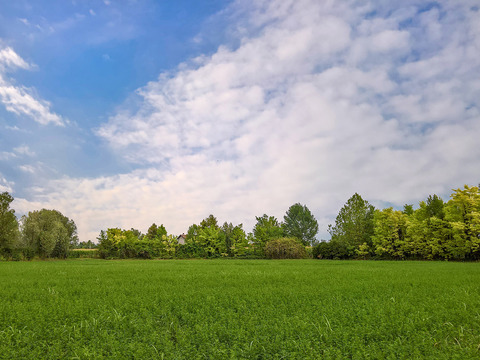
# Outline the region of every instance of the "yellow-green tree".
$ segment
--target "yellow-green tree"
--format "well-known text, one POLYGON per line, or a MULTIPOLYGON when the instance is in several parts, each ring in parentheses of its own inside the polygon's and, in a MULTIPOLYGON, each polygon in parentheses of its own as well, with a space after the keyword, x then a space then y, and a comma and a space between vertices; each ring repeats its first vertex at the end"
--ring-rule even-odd
POLYGON ((402 258, 406 257, 407 253, 406 240, 406 232, 408 221, 407 215, 400 211, 394 210, 391 207, 383 210, 376 210, 373 217, 374 227, 374 234, 372 237, 372 242, 376 255, 383 257, 402 258))
POLYGON ((447 204, 445 217, 449 222, 452 228, 452 240, 448 250, 452 257, 463 259, 465 258, 476 259, 480 258, 480 194, 479 187, 465 185, 463 189, 454 189, 450 199, 447 204))

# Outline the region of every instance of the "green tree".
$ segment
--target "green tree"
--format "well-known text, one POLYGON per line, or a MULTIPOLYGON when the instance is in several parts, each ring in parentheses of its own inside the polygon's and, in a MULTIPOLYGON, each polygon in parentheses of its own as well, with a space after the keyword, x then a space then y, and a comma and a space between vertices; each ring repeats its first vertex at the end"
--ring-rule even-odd
POLYGON ((29 212, 28 215, 22 217, 22 238, 26 247, 31 249, 37 254, 42 257, 59 257, 66 258, 70 249, 75 247, 78 241, 76 224, 67 217, 63 215, 57 210, 51 210, 43 209, 39 211, 29 212))
POLYGON ((167 236, 167 231, 163 224, 159 226, 157 226, 154 222, 149 228, 146 235, 145 236, 146 239, 152 240, 157 238, 158 239, 162 239, 163 235, 167 236))
POLYGON ((268 216, 265 214, 261 217, 256 217, 257 222, 253 228, 254 242, 256 248, 258 252, 263 253, 264 248, 267 242, 271 240, 283 237, 284 233, 282 226, 274 216, 268 216))
POLYGON ((342 208, 336 218, 335 226, 329 225, 328 230, 331 236, 331 242, 340 248, 346 248, 348 256, 354 256, 360 245, 366 244, 371 248, 374 225, 373 222, 374 207, 364 200, 359 194, 355 193, 342 208))
POLYGON ((413 214, 414 212, 413 205, 411 204, 405 204, 404 207, 403 212, 404 214, 409 216, 413 214))
POLYGON ((208 227, 212 227, 216 229, 219 229, 218 223, 216 217, 212 214, 208 216, 208 217, 201 221, 200 226, 200 227, 204 229, 208 227))
POLYGON ((429 197, 426 202, 422 200, 419 204, 419 208, 410 215, 407 229, 406 246, 408 253, 413 257, 418 257, 424 259, 436 259, 450 258, 446 250, 451 234, 451 227, 448 221, 444 220, 443 200, 435 195, 429 197))
POLYGON ((9 207, 14 199, 8 192, 4 192, 0 194, 0 253, 7 256, 11 256, 14 248, 17 247, 19 238, 19 228, 17 219, 15 215, 15 211, 9 207))
POLYGON ((226 222, 222 225, 221 229, 223 240, 225 244, 226 250, 228 255, 233 257, 236 256, 242 256, 246 255, 248 248, 248 243, 246 235, 243 229, 243 223, 235 226, 231 223, 226 222))
POLYGON ((316 234, 318 233, 318 223, 317 221, 306 205, 301 205, 300 203, 296 203, 289 208, 284 217, 284 221, 282 226, 285 236, 299 239, 305 247, 314 243, 316 234))
POLYGON ((220 229, 216 226, 212 225, 204 228, 200 228, 197 237, 197 243, 204 251, 207 257, 212 257, 223 256, 227 255, 227 250, 225 242, 220 229))
MULTIPOLYGON (((374 234, 372 237, 372 241, 375 252, 378 256, 383 256, 395 258, 403 258, 406 256, 407 248, 405 245, 408 216, 402 212, 393 210, 391 207, 383 210, 376 210, 374 213, 374 234)), ((359 251, 363 250, 363 256, 365 251, 360 245, 359 251)))
POLYGON ((431 194, 427 199, 426 204, 426 214, 428 218, 430 218, 435 217, 439 219, 443 219, 445 215, 444 210, 444 203, 442 199, 436 195, 434 193, 433 197, 431 194))
POLYGON ((452 228, 452 245, 449 250, 453 257, 461 259, 467 258, 476 259, 480 259, 480 192, 479 187, 465 185, 463 189, 455 189, 446 207, 446 218, 449 222, 452 228))

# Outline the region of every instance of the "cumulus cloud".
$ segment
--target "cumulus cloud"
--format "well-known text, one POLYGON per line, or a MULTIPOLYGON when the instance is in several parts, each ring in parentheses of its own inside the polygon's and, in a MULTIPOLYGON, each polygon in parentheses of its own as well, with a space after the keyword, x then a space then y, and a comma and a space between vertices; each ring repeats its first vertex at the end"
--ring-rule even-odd
POLYGON ((235 47, 220 46, 214 54, 196 58, 136 91, 136 106, 127 105, 95 131, 120 155, 142 169, 127 174, 96 179, 62 179, 35 197, 38 205, 46 203, 63 211, 76 220, 84 240, 91 239, 102 228, 110 226, 137 227, 144 231, 153 222, 163 222, 172 233, 184 232, 190 224, 212 213, 222 221, 243 222, 249 231, 257 216, 267 213, 281 218, 289 206, 296 202, 307 204, 319 220, 323 237, 327 225, 350 196, 356 191, 373 203, 401 206, 406 202, 417 202, 431 193, 448 194, 451 188, 478 181, 480 162, 480 111, 480 72, 478 10, 463 2, 445 1, 428 10, 420 0, 404 3, 289 1, 235 1, 230 10, 238 13, 231 34, 238 36, 235 47))
POLYGON ((30 70, 33 66, 24 61, 13 49, 7 47, 0 50, 0 100, 4 105, 7 111, 20 115, 24 115, 43 125, 51 123, 60 126, 64 126, 64 120, 58 115, 51 111, 50 107, 50 103, 39 98, 32 89, 21 86, 16 86, 5 76, 6 72, 14 70, 18 68, 30 70))

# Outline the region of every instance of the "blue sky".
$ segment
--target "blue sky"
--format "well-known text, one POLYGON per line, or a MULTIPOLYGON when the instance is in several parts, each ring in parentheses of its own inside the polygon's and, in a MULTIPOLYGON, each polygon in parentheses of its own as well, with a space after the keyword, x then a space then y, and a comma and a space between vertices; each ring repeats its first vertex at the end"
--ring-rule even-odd
POLYGON ((477 1, 341 1, 296 0, 166 1, 131 0, 119 1, 32 1, 0 2, 0 190, 13 193, 18 215, 44 207, 58 209, 77 223, 81 240, 94 239, 102 228, 115 227, 146 229, 151 223, 164 224, 169 232, 180 234, 212 212, 221 221, 240 223, 250 232, 256 217, 265 213, 281 218, 290 205, 299 202, 310 207, 320 224, 319 238, 327 238, 326 229, 348 198, 356 191, 376 206, 402 207, 406 203, 416 204, 434 192, 447 199, 451 189, 480 182, 480 55, 480 13, 477 1))

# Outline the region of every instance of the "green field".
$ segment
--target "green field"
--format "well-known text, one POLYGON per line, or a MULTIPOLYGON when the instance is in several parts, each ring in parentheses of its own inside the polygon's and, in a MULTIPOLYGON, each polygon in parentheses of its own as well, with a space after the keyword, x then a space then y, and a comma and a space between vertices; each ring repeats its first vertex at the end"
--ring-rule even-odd
POLYGON ((238 260, 106 261, 89 259, 64 261, 0 262, 0 359, 88 359, 107 358, 150 359, 235 359, 382 358, 397 359, 401 358, 462 359, 480 358, 480 263, 292 260, 288 261, 238 260))

